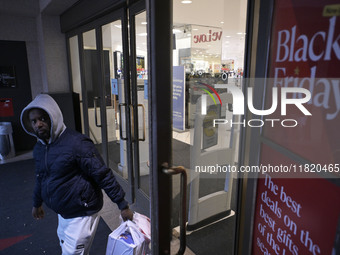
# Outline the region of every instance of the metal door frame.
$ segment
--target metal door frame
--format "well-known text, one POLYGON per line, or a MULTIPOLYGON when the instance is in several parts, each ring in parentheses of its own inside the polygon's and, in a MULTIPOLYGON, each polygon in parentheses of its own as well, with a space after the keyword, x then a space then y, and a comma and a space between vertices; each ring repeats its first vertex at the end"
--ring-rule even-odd
POLYGON ((164 172, 162 165, 166 162, 172 165, 172 48, 173 4, 173 0, 164 0, 160 1, 154 0, 146 0, 147 8, 148 47, 149 101, 149 128, 150 146, 151 190, 150 194, 151 202, 152 238, 152 250, 153 254, 170 254, 170 243, 172 235, 171 222, 171 212, 172 192, 171 177, 164 172))
MULTIPOLYGON (((136 60, 136 37, 135 20, 135 16, 142 12, 146 10, 145 2, 143 0, 129 6, 129 22, 130 28, 129 32, 130 44, 130 60, 131 82, 131 104, 133 108, 134 130, 133 129, 134 134, 133 149, 133 158, 134 182, 135 200, 137 208, 139 208, 141 212, 145 214, 150 215, 150 196, 140 189, 140 181, 139 177, 140 173, 139 144, 139 134, 138 111, 137 83, 136 60)), ((150 176, 151 179, 151 173, 150 176)))
MULTIPOLYGON (((67 33, 66 39, 78 34, 79 55, 82 86, 84 82, 84 72, 82 47, 81 32, 95 28, 98 30, 102 24, 112 22, 118 12, 122 16, 124 65, 125 85, 126 95, 130 95, 130 78, 129 74, 130 66, 127 61, 131 60, 129 54, 127 13, 130 7, 133 12, 133 4, 137 6, 141 3, 146 3, 148 42, 148 67, 149 127, 150 183, 150 213, 152 225, 152 254, 170 254, 170 244, 172 237, 171 221, 172 185, 172 177, 162 170, 165 162, 171 167, 172 163, 172 54, 173 0, 159 0, 130 0, 125 1, 121 0, 114 1, 104 0, 97 3, 90 0, 82 0, 61 15, 61 31, 67 33)), ((130 196, 128 200, 132 202, 135 189, 135 185, 139 185, 137 181, 129 179, 129 184, 117 176, 124 189, 130 188, 130 196)), ((128 134, 128 141, 127 145, 128 155, 132 159, 133 150, 130 131, 128 134)), ((133 168, 131 162, 128 162, 128 174, 133 177, 133 168)), ((131 130, 129 107, 127 107, 128 130, 131 130)), ((101 31, 96 32, 97 40, 101 35, 101 31)), ((128 96, 126 103, 130 106, 131 102, 128 96)), ((83 100, 87 99, 84 91, 83 100)), ((136 192, 137 198, 141 192, 136 192)), ((102 66, 102 57, 99 58, 102 66)))
MULTIPOLYGON (((68 50, 70 50, 68 39, 76 35, 78 39, 79 58, 82 93, 84 124, 84 133, 89 137, 89 124, 86 83, 85 79, 84 60, 83 39, 82 35, 83 33, 94 29, 96 34, 96 50, 98 54, 97 62, 99 65, 101 72, 101 80, 98 82, 101 93, 100 98, 100 114, 101 122, 106 124, 101 125, 103 158, 105 163, 108 164, 108 145, 107 124, 105 94, 103 87, 104 81, 104 64, 102 38, 102 26, 120 19, 122 23, 122 40, 124 64, 124 85, 125 103, 130 106, 131 102, 130 89, 129 48, 127 18, 127 7, 121 7, 116 10, 109 13, 89 23, 71 31, 66 34, 67 46, 68 50)), ((126 198, 130 203, 134 203, 134 180, 132 160, 132 143, 131 132, 126 132, 127 136, 126 147, 127 145, 127 163, 128 175, 129 177, 127 181, 117 174, 115 174, 117 179, 127 194, 126 198)), ((131 130, 130 111, 128 106, 125 112, 126 126, 127 131, 131 130)), ((68 63, 70 63, 70 51, 67 58, 69 58, 68 63)), ((69 68, 70 72, 70 77, 72 77, 71 68, 69 68)))

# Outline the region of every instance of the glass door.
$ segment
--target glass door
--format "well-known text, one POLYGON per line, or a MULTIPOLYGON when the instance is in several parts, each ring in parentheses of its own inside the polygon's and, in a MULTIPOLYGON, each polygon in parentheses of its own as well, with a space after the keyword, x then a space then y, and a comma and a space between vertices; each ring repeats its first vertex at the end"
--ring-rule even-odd
MULTIPOLYGON (((173 7, 173 135, 172 143, 173 165, 178 166, 184 166, 187 170, 188 177, 186 243, 186 251, 196 254, 234 254, 235 249, 238 209, 239 181, 237 169, 240 165, 239 160, 240 134, 243 127, 241 117, 233 111, 233 98, 231 92, 227 87, 242 90, 242 77, 244 66, 244 57, 247 1, 229 1, 173 1, 173 7), (208 11, 213 6, 214 11, 208 11)), ((179 181, 174 181, 173 200, 174 209, 172 213, 172 225, 178 232, 180 223, 178 218, 180 190, 179 181)))
POLYGON ((127 30, 122 27, 123 20, 119 19, 105 24, 99 27, 101 44, 102 78, 102 84, 105 84, 101 91, 105 93, 105 100, 104 100, 107 130, 107 146, 106 151, 108 156, 107 165, 115 172, 117 177, 125 187, 124 189, 129 195, 132 203, 133 200, 133 176, 131 172, 132 167, 130 149, 132 141, 131 140, 130 122, 131 118, 129 117, 130 111, 130 97, 129 81, 127 68, 128 62, 125 54, 126 48, 123 42, 123 36, 127 30))
POLYGON ((121 9, 99 19, 76 32, 69 38, 70 58, 72 75, 73 91, 80 95, 82 125, 83 133, 89 136, 96 145, 106 163, 113 171, 127 194, 127 198, 134 210, 149 216, 149 169, 148 126, 147 72, 146 17, 144 5, 135 5, 130 8, 130 22, 128 26, 127 9, 121 9))
POLYGON ((130 31, 130 42, 131 66, 132 105, 131 107, 133 120, 132 123, 132 133, 134 160, 134 168, 136 199, 136 206, 140 208, 145 214, 149 215, 150 206, 149 187, 150 176, 149 145, 148 104, 149 106, 148 87, 148 72, 147 67, 148 63, 147 38, 147 28, 146 13, 144 4, 138 4, 131 7, 129 11, 130 31))

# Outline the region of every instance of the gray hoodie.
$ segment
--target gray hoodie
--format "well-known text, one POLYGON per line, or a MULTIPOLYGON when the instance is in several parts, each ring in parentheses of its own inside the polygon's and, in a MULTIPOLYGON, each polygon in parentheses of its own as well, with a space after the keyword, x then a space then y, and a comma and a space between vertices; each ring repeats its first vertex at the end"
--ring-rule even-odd
MULTIPOLYGON (((51 125, 50 136, 49 144, 53 142, 57 139, 59 135, 63 133, 66 127, 63 121, 63 116, 61 111, 58 105, 54 99, 50 96, 46 94, 38 94, 33 101, 24 108, 21 114, 20 121, 21 119, 21 124, 24 130, 30 135, 37 137, 34 131, 30 122, 28 114, 30 110, 34 108, 38 108, 43 110, 48 113, 51 121, 51 125)), ((44 144, 46 143, 42 140, 38 139, 44 144)))

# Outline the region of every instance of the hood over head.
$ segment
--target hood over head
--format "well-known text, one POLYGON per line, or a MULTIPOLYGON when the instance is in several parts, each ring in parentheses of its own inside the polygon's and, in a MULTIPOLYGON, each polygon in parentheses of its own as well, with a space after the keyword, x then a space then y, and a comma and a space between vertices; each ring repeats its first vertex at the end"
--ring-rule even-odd
MULTIPOLYGON (((34 131, 30 122, 28 114, 30 110, 34 108, 38 108, 44 110, 49 115, 51 122, 50 138, 49 143, 54 142, 59 135, 66 129, 66 127, 63 121, 63 116, 61 111, 58 105, 54 99, 50 96, 46 94, 38 94, 34 100, 30 103, 22 110, 20 120, 21 120, 21 124, 24 130, 29 134, 33 136, 37 137, 34 131)), ((39 140, 44 143, 40 138, 39 140)))

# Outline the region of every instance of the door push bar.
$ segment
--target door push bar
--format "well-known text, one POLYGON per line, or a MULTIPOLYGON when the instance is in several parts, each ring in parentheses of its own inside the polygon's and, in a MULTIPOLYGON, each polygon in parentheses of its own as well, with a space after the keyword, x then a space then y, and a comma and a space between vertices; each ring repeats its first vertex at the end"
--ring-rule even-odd
POLYGON ((177 251, 177 255, 183 255, 185 251, 186 247, 186 205, 187 183, 187 174, 185 168, 181 166, 175 167, 169 167, 168 163, 164 163, 162 164, 163 170, 163 172, 168 175, 175 175, 179 174, 181 175, 181 179, 180 184, 181 185, 180 194, 181 201, 180 202, 180 247, 178 253, 177 251))
POLYGON ((122 106, 126 107, 127 104, 125 103, 120 103, 119 106, 119 123, 120 139, 123 140, 127 140, 127 137, 123 137, 122 126, 122 118, 121 107, 124 107, 122 106))
POLYGON ((97 117, 97 100, 101 97, 94 97, 93 101, 94 103, 94 111, 95 123, 96 127, 102 127, 102 125, 100 124, 98 124, 97 117))
MULTIPOLYGON (((119 120, 120 122, 119 127, 121 140, 127 140, 127 137, 123 137, 122 126, 122 120, 121 107, 125 107, 128 105, 125 103, 120 103, 119 106, 119 120)), ((143 134, 142 138, 139 138, 138 141, 145 141, 146 133, 146 127, 145 112, 145 108, 143 104, 138 104, 137 107, 142 107, 143 111, 143 134)), ((134 112, 133 105, 129 105, 130 111, 131 117, 132 115, 131 121, 132 139, 133 141, 135 136, 134 133, 134 122, 135 124, 134 117, 134 112)))
POLYGON ((137 139, 140 141, 145 141, 146 133, 146 125, 145 112, 145 108, 143 104, 138 104, 137 107, 141 107, 143 111, 143 134, 142 138, 137 139))

